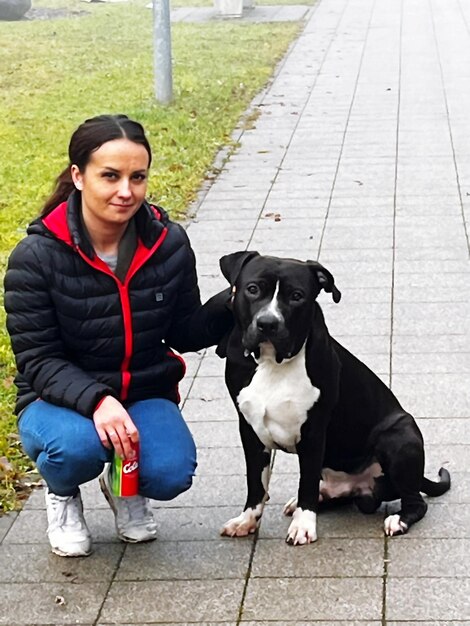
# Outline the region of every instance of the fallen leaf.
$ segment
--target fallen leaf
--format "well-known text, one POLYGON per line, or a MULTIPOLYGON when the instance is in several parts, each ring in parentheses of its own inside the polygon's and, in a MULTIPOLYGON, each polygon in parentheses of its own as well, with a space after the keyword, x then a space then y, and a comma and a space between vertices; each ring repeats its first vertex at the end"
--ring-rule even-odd
POLYGON ((14 471, 13 465, 10 462, 5 456, 1 456, 3 457, 0 457, 0 472, 5 473, 9 473, 14 471))

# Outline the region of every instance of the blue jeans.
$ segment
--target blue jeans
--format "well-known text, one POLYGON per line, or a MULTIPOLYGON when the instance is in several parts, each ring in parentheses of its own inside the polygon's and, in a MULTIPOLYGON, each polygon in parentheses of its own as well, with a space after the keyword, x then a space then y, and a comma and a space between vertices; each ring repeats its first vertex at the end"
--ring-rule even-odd
MULTIPOLYGON (((20 416, 18 427, 24 450, 35 463, 51 492, 63 496, 76 495, 79 485, 97 477, 112 457, 112 451, 103 446, 97 434, 93 421, 74 411, 38 400, 27 406, 20 416)), ((196 451, 194 441, 178 407, 166 399, 150 399, 133 403, 127 410, 140 433, 139 489, 140 495, 157 500, 171 500, 191 486, 196 466, 196 451)))

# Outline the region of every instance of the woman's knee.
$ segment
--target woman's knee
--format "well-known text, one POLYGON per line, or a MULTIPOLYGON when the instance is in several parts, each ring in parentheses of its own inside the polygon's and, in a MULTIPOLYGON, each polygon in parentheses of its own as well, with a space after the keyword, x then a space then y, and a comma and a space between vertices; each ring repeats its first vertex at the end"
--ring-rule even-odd
POLYGON ((140 474, 140 490, 142 495, 155 500, 166 501, 172 500, 182 493, 186 491, 191 487, 197 464, 195 457, 182 460, 177 464, 173 464, 163 467, 161 466, 150 468, 140 474))
POLYGON ((74 448, 49 446, 38 456, 36 463, 39 471, 53 492, 59 495, 68 495, 74 491, 78 486, 95 478, 103 471, 105 460, 101 454, 96 454, 94 450, 83 446, 75 446, 74 448))
POLYGON ((190 431, 179 409, 174 403, 160 399, 152 399, 137 403, 130 408, 130 413, 140 433, 140 448, 141 454, 140 477, 140 491, 142 495, 157 500, 171 500, 191 487, 192 481, 196 467, 196 448, 190 431))
POLYGON ((69 495, 82 483, 90 480, 99 475, 110 456, 100 442, 92 422, 80 415, 67 409, 56 407, 42 401, 38 401, 29 406, 19 420, 19 429, 24 449, 36 464, 40 472, 52 491, 60 495, 69 495))

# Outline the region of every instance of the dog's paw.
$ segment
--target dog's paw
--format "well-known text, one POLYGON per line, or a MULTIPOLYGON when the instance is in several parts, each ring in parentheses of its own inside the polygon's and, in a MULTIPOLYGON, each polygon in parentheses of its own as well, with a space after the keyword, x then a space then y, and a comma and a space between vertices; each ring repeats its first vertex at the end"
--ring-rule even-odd
POLYGON ((238 537, 246 536, 253 533, 257 530, 259 521, 261 514, 257 515, 257 509, 252 509, 250 508, 246 510, 238 516, 227 521, 222 528, 220 532, 221 536, 238 537))
POLYGON ((384 522, 384 531, 387 536, 392 536, 404 534, 408 531, 408 525, 401 520, 400 515, 396 514, 387 517, 384 522))
POLYGON ((292 516, 294 513, 297 507, 297 499, 296 497, 292 497, 284 506, 283 510, 283 514, 287 516, 292 516))
POLYGON ((286 542, 291 545, 303 545, 311 543, 317 540, 316 525, 316 515, 313 511, 305 510, 297 507, 293 514, 293 519, 289 527, 286 542))

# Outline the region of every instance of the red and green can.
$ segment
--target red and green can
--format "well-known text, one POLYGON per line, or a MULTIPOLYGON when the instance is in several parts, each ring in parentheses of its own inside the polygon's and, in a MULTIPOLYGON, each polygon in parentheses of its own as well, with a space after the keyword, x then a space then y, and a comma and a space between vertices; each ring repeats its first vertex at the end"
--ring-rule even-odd
POLYGON ((139 491, 139 443, 132 443, 134 454, 133 458, 122 459, 119 455, 114 454, 113 460, 111 464, 111 472, 110 476, 111 490, 114 496, 123 497, 129 497, 138 495, 139 491))

